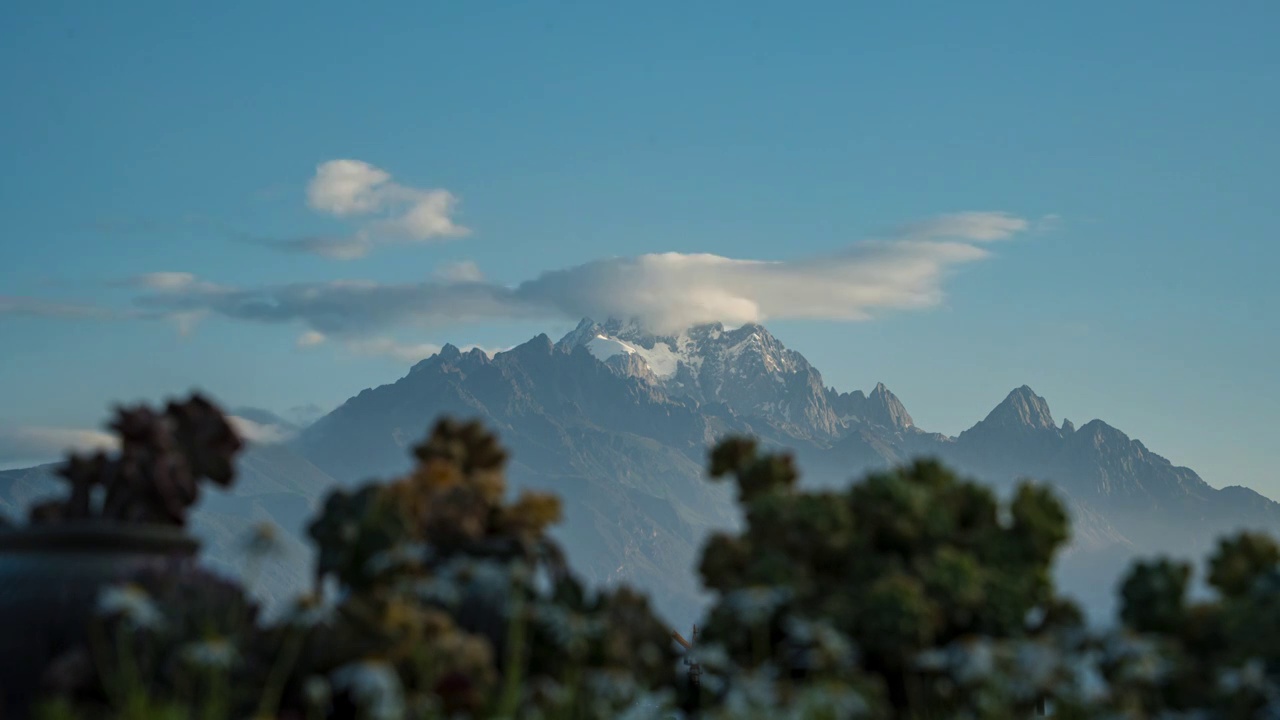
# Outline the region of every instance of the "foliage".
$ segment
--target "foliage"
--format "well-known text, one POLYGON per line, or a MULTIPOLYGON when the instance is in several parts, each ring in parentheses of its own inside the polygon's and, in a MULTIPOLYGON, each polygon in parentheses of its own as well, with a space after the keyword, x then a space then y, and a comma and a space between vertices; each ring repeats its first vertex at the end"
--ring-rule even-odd
MULTIPOLYGON (((793 696, 801 686, 841 679, 869 693, 868 713, 880 698, 888 714, 976 712, 990 693, 961 691, 946 671, 959 662, 964 673, 993 673, 1002 650, 991 643, 1017 639, 1021 652, 1032 653, 1082 626, 1079 611, 1054 593, 1050 572, 1052 559, 1068 535, 1067 517, 1060 503, 1045 490, 1029 485, 1020 486, 1002 522, 996 497, 984 486, 961 480, 935 462, 923 461, 889 472, 873 475, 841 492, 798 491, 797 472, 787 454, 761 454, 751 440, 731 440, 711 452, 712 476, 734 476, 747 523, 741 535, 720 534, 711 539, 700 563, 704 584, 719 593, 705 629, 705 639, 724 651, 733 668, 773 677, 776 693, 793 696)), ((1053 693, 1046 679, 999 699, 1009 709, 1033 710, 1040 696, 1053 693)), ((734 670, 717 697, 728 697, 736 678, 734 670)))
POLYGON ((169 402, 162 413, 143 405, 118 408, 110 426, 119 438, 120 451, 113 457, 102 451, 89 455, 72 454, 58 473, 70 485, 67 497, 38 504, 30 512, 31 523, 44 524, 97 519, 130 523, 184 525, 190 508, 198 501, 200 481, 206 480, 225 487, 233 481, 235 456, 244 444, 218 408, 201 395, 194 394, 184 402, 169 402))
MULTIPOLYGON (((735 481, 745 520, 742 530, 709 538, 698 569, 714 598, 700 635, 683 659, 643 595, 625 587, 592 593, 574 576, 547 531, 561 515, 557 498, 535 492, 509 498, 505 480, 506 453, 481 425, 443 420, 415 450, 416 467, 403 478, 333 491, 308 530, 317 547, 316 590, 276 620, 264 621, 241 587, 200 571, 152 574, 103 592, 91 645, 61 657, 47 673, 54 696, 46 717, 511 718, 1023 718, 1047 701, 1056 717, 1276 717, 1280 707, 1280 547, 1267 536, 1245 532, 1222 540, 1208 566, 1212 600, 1190 601, 1191 566, 1162 558, 1136 564, 1121 585, 1120 628, 1090 632, 1076 607, 1055 591, 1051 565, 1070 534, 1066 510, 1048 489, 1025 482, 1003 503, 987 488, 928 460, 872 475, 839 491, 806 491, 788 454, 762 453, 753 440, 732 437, 711 450, 710 475, 735 481)), ((171 408, 166 421, 136 413, 121 433, 132 439, 112 468, 156 465, 158 446, 185 460, 188 475, 218 479, 232 444, 192 406, 185 415, 171 408)), ((262 532, 248 546, 258 556, 271 551, 272 535, 262 532)), ((62 503, 67 517, 80 512, 78 499, 62 503)))
POLYGON ((1136 565, 1121 585, 1121 616, 1127 628, 1154 649, 1151 672, 1141 675, 1119 672, 1110 677, 1115 692, 1129 707, 1140 708, 1145 715, 1198 712, 1217 717, 1275 717, 1280 715, 1280 547, 1270 537, 1248 531, 1221 539, 1209 562, 1208 584, 1217 592, 1213 599, 1192 603, 1188 597, 1190 567, 1163 559, 1136 565))

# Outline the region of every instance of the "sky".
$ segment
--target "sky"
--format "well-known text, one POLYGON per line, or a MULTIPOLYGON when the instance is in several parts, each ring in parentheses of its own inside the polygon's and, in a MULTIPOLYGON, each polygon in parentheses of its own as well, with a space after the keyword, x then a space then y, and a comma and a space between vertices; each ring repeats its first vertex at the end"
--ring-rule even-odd
POLYGON ((1272 41, 1280 4, 1242 0, 1223 10, 1208 3, 843 2, 455 3, 6 3, 0 10, 0 131, 5 139, 0 260, 0 467, 53 459, 65 445, 94 443, 113 403, 160 399, 201 387, 229 407, 331 409, 362 389, 393 381, 443 342, 501 350, 544 331, 556 338, 582 317, 631 307, 656 326, 708 320, 761 321, 842 391, 887 383, 924 429, 955 434, 979 420, 1013 388, 1026 383, 1047 399, 1057 421, 1103 419, 1217 486, 1243 484, 1280 498, 1273 420, 1280 403, 1280 284, 1274 283, 1280 200, 1280 48, 1272 41))

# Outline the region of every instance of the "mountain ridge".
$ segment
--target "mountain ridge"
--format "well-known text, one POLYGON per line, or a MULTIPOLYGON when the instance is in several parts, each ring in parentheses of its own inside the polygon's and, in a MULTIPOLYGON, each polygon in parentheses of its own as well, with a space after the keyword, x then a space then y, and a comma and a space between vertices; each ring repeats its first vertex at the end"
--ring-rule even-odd
MULTIPOLYGON (((705 600, 692 571, 706 535, 741 522, 730 487, 705 480, 707 447, 726 434, 757 436, 764 446, 793 452, 808 485, 835 485, 924 456, 935 457, 1005 494, 1023 477, 1049 482, 1063 498, 1073 517, 1073 538, 1059 571, 1088 605, 1107 613, 1114 574, 1133 553, 1164 553, 1198 558, 1219 533, 1242 527, 1280 531, 1280 505, 1247 487, 1213 488, 1189 468, 1178 466, 1102 420, 1056 425, 1047 401, 1025 385, 1015 388, 980 421, 953 437, 921 429, 887 385, 843 393, 825 385, 819 370, 760 325, 695 327, 672 337, 648 333, 639 322, 585 320, 557 342, 544 333, 493 356, 448 344, 391 383, 360 391, 281 445, 252 445, 244 463, 255 478, 236 497, 213 500, 208 521, 224 556, 239 513, 270 517, 294 528, 329 487, 400 475, 409 470, 412 447, 441 415, 480 420, 497 432, 511 451, 510 485, 554 491, 564 500, 566 523, 556 531, 580 573, 595 583, 629 582, 646 588, 667 618, 692 623, 705 600)), ((15 474, 0 473, 0 508, 18 508, 41 483, 52 483, 46 467, 15 474)))
MULTIPOLYGON (((752 434, 767 446, 794 451, 808 483, 836 484, 922 456, 934 456, 1004 491, 1025 476, 1049 482, 1066 500, 1076 521, 1076 539, 1068 554, 1083 563, 1113 553, 1176 550, 1200 554, 1216 534, 1239 524, 1280 528, 1280 506, 1258 493, 1215 490, 1189 469, 1176 466, 1104 421, 1055 424, 1048 402, 1024 384, 1014 389, 981 420, 954 437, 922 430, 885 384, 877 383, 870 393, 835 391, 800 353, 787 348, 761 325, 746 325, 729 330, 718 324, 700 325, 673 336, 650 333, 634 321, 585 319, 555 343, 545 334, 492 357, 445 351, 418 364, 406 378, 373 391, 383 397, 386 408, 365 408, 342 424, 354 435, 372 431, 388 437, 423 428, 439 413, 478 417, 499 431, 513 447, 518 481, 563 493, 565 478, 574 477, 576 511, 596 518, 596 526, 577 525, 570 534, 578 546, 625 548, 602 554, 587 574, 595 579, 630 580, 692 599, 691 581, 678 591, 662 578, 690 570, 698 544, 689 540, 734 520, 732 508, 695 489, 709 486, 701 476, 707 444, 728 433, 752 434), (604 505, 630 518, 635 527, 649 527, 650 543, 617 531, 604 505), (410 391, 404 380, 429 370, 433 391, 410 391), (393 415, 408 394, 416 398, 409 416, 393 415), (679 528, 656 521, 664 513, 689 520, 679 528)), ((407 468, 407 448, 384 444, 378 453, 382 471, 407 468)), ((337 446, 331 438, 315 441, 302 452, 341 480, 322 455, 337 446)), ((323 422, 301 435, 304 447, 323 422)))

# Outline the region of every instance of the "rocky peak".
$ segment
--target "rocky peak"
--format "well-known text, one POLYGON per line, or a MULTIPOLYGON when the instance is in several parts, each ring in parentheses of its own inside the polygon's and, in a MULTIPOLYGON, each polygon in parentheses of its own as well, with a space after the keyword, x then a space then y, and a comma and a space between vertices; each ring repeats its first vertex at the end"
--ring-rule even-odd
POLYGON ((543 333, 512 349, 510 352, 522 355, 549 355, 553 349, 554 345, 548 336, 543 333))
POLYGON ((866 419, 872 422, 894 430, 904 430, 913 426, 914 422, 902 403, 883 383, 878 383, 867 398, 865 414, 866 419))
POLYGON ((1094 419, 1079 428, 1077 432, 1083 442, 1089 442, 1096 445, 1111 444, 1125 446, 1129 445, 1131 441, 1127 434, 1099 419, 1094 419))
POLYGON ((1010 393, 981 423, 987 425, 1012 429, 1019 428, 1037 430, 1057 430, 1047 403, 1043 398, 1035 394, 1030 387, 1023 385, 1010 393))
POLYGON ((833 435, 840 425, 831 409, 819 375, 800 354, 787 348, 762 325, 749 324, 727 331, 720 322, 696 326, 675 335, 655 335, 638 322, 610 319, 601 324, 586 318, 556 346, 564 352, 581 346, 612 371, 650 382, 674 398, 688 398, 702 404, 723 403, 741 416, 775 418, 791 432, 803 435, 833 435))
POLYGON ((589 318, 583 318, 574 329, 564 336, 556 345, 560 348, 568 350, 585 344, 602 332, 601 326, 589 318))
POLYGON ((995 477, 1010 478, 1030 467, 1041 467, 1060 452, 1064 436, 1053 420, 1047 402, 1024 385, 1014 390, 981 421, 962 433, 956 440, 957 448, 964 460, 979 472, 995 477))

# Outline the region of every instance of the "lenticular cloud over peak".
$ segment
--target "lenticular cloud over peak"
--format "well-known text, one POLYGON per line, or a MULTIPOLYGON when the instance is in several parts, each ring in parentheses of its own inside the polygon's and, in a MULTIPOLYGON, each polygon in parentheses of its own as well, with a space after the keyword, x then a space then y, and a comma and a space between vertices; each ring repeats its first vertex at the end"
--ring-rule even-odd
MULTIPOLYGON (((325 336, 354 337, 406 326, 436 327, 499 319, 610 317, 634 317, 656 332, 675 332, 697 324, 720 322, 730 325, 793 318, 860 321, 883 311, 927 308, 941 302, 945 277, 959 266, 985 258, 990 252, 979 244, 1011 237, 1029 227, 1026 220, 1003 213, 967 212, 913 224, 895 238, 861 242, 830 254, 783 260, 766 260, 671 252, 602 259, 542 274, 513 286, 488 281, 474 264, 465 264, 466 272, 449 271, 420 283, 328 282, 222 289, 217 293, 197 291, 214 285, 189 281, 190 290, 171 286, 138 298, 143 305, 157 312, 205 312, 237 320, 267 323, 293 323, 325 336)), ((339 194, 332 209, 363 210, 362 189, 379 177, 357 178, 339 194)))

